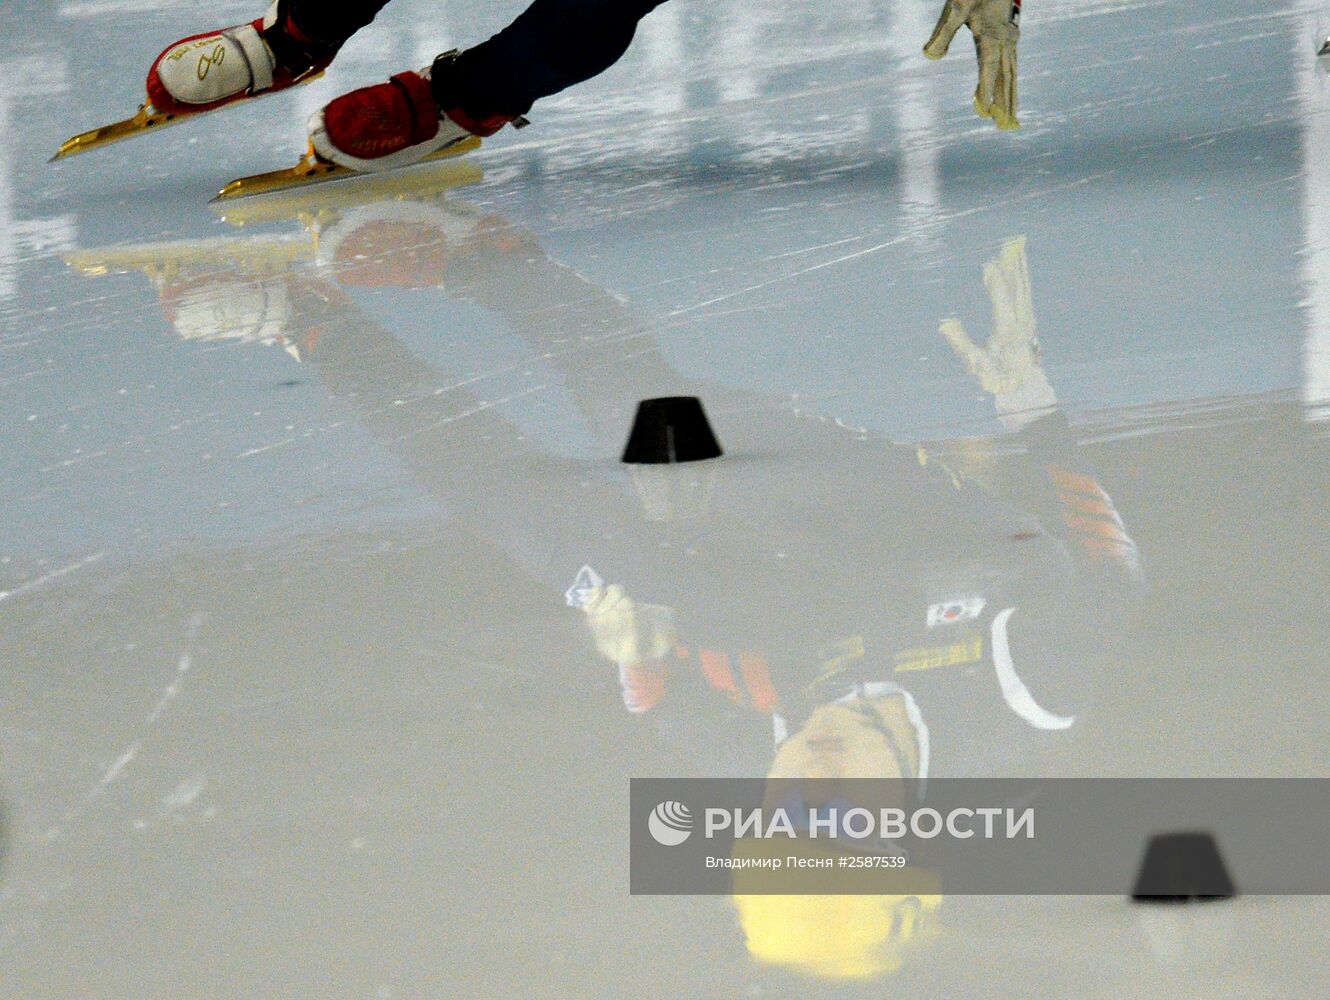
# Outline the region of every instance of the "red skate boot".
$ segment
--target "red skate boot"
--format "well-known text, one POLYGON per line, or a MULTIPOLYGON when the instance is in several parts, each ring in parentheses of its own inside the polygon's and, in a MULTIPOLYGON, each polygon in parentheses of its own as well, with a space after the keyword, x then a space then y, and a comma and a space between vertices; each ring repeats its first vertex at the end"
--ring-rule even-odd
POLYGON ((458 107, 440 108, 432 88, 431 75, 442 65, 447 66, 458 53, 446 53, 429 69, 398 74, 385 83, 363 88, 338 97, 310 118, 309 135, 312 150, 321 160, 355 171, 380 171, 413 164, 474 137, 488 137, 510 122, 519 128, 527 122, 519 116, 491 115, 478 117, 458 107))

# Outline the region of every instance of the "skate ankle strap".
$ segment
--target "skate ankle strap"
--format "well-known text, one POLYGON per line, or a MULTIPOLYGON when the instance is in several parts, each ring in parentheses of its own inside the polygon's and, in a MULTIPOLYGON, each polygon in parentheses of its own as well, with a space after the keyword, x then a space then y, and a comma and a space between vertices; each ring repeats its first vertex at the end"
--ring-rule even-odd
POLYGON ((475 114, 462 105, 468 99, 465 93, 459 93, 457 86, 458 61, 465 54, 459 49, 452 49, 437 56, 428 72, 432 88, 442 112, 457 125, 476 136, 487 137, 496 133, 506 124, 510 123, 519 128, 529 124, 521 114, 475 114))
POLYGON ((250 91, 259 92, 271 89, 273 85, 274 58, 259 32, 250 24, 225 31, 223 35, 234 42, 247 63, 252 81, 250 91))
POLYGON ((411 115, 411 145, 431 139, 437 134, 439 127, 438 110, 429 81, 416 72, 405 72, 390 77, 390 82, 401 90, 411 115))

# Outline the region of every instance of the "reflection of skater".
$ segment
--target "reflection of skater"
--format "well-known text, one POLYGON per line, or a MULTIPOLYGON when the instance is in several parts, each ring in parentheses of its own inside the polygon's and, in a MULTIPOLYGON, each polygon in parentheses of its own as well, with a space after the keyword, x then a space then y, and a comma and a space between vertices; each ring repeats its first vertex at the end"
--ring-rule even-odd
MULTIPOLYGON (((1060 513, 1083 498, 1062 495, 1041 464, 1009 455, 968 462, 942 445, 921 464, 915 448, 872 441, 739 390, 707 391, 736 442, 779 439, 789 454, 823 456, 811 475, 790 477, 787 464, 720 463, 693 505, 659 504, 651 490, 692 482, 682 466, 639 479, 591 456, 614 454, 636 399, 685 387, 626 304, 545 255, 530 233, 478 208, 431 197, 339 207, 322 202, 317 268, 291 267, 271 250, 268 270, 227 250, 210 267, 153 269, 180 334, 206 336, 208 316, 299 352, 343 403, 479 536, 504 550, 510 561, 581 609, 599 652, 616 665, 625 707, 651 722, 706 774, 767 774, 773 780, 867 778, 916 789, 931 776, 1026 773, 1067 740, 1084 704, 1080 683, 1103 655, 1121 604, 1111 602, 1060 513), (506 335, 485 344, 485 376, 450 349, 442 373, 412 351, 398 333, 421 313, 434 333, 461 302, 500 318, 506 335), (649 516, 672 506, 686 515, 671 521, 649 516), (565 312, 565 322, 549 323, 552 302, 565 312), (567 340, 569 326, 587 340, 567 340)), ((735 882, 734 905, 749 953, 763 962, 835 979, 871 978, 899 967, 910 944, 928 936, 942 902, 940 886, 906 896, 762 896, 735 882)), ((1022 256, 1003 257, 1012 292, 998 302, 1017 325, 999 324, 995 387, 1046 385, 1031 349, 1033 320, 1022 256)), ((1011 396, 1048 418, 1051 392, 1011 396)), ((1089 476, 1072 451, 1051 441, 1069 475, 1089 476)))
POLYGON ((857 439, 840 428, 733 389, 708 388, 736 441, 780 440, 790 455, 836 456, 826 471, 795 478, 761 463, 739 463, 682 475, 601 464, 620 447, 623 423, 639 398, 687 389, 624 303, 546 256, 528 232, 469 205, 426 197, 331 209, 318 234, 319 269, 289 268, 285 246, 273 251, 271 276, 229 250, 210 268, 156 268, 163 301, 180 333, 207 337, 210 318, 312 361, 331 390, 475 530, 582 612, 600 654, 617 666, 625 708, 658 720, 682 748, 699 751, 703 773, 920 778, 1010 772, 1056 744, 1084 704, 1080 684, 1116 634, 1125 590, 1114 583, 1137 572, 1135 547, 1107 493, 1076 452, 1039 361, 1023 241, 1012 241, 985 271, 994 305, 994 334, 982 349, 953 321, 943 329, 1018 433, 996 448, 968 439, 917 448, 857 439), (502 336, 471 324, 466 341, 486 338, 471 361, 462 341, 447 350, 441 373, 394 335, 423 314, 433 332, 460 300, 502 319, 502 336), (582 468, 577 474, 542 476, 539 492, 530 488, 532 469, 582 468), (601 345, 593 352, 559 332, 568 326, 601 345), (548 324, 550 303, 571 311, 568 323, 548 324), (391 310, 392 323, 376 324, 362 308, 391 310), (809 531, 829 511, 836 511, 834 529, 809 531), (472 456, 472 461, 437 462, 441 453, 472 456), (742 592, 725 585, 743 567, 742 592))
MULTIPOLYGON (((465 51, 442 54, 427 69, 397 73, 388 83, 362 88, 338 98, 311 118, 310 138, 316 152, 325 159, 359 170, 386 169, 410 163, 470 135, 488 136, 524 115, 535 101, 602 73, 625 53, 640 20, 665 0, 536 0, 514 22, 490 39, 465 51)), ((205 110, 298 83, 329 65, 344 42, 373 19, 389 0, 275 0, 268 13, 249 24, 189 37, 169 46, 152 65, 147 80, 149 100, 160 111, 182 114, 205 110)), ((976 109, 1003 127, 1015 127, 1015 56, 1019 0, 949 0, 925 53, 939 59, 962 24, 971 28, 979 55, 981 81, 975 95, 976 109)))
MULTIPOLYGON (((1067 736, 1084 704, 1084 678, 1117 631, 1122 596, 1109 582, 1116 571, 1086 558, 1077 516, 1087 500, 1068 485, 1094 481, 1055 427, 1056 413, 1020 437, 1029 455, 991 458, 981 468, 945 451, 921 464, 913 447, 855 441, 835 424, 799 417, 743 392, 711 386, 705 392, 739 440, 777 436, 791 454, 837 455, 835 475, 766 480, 763 468, 736 466, 705 484, 708 502, 674 522, 653 523, 636 502, 653 498, 650 472, 615 482, 596 465, 577 477, 544 477, 538 495, 530 491, 530 470, 549 461, 530 428, 480 401, 430 395, 439 377, 381 326, 349 313, 343 302, 313 358, 330 387, 361 410, 365 422, 480 528, 583 611, 599 652, 618 668, 625 708, 653 719, 709 773, 926 779, 930 774, 975 776, 1024 768, 1067 736), (434 460, 442 450, 487 456, 470 467, 434 460), (836 510, 834 532, 808 532, 809 519, 836 510), (742 596, 724 584, 743 566, 742 596), (892 531, 883 531, 883 510, 892 511, 892 531), (744 434, 748 414, 761 426, 744 434)), ((624 304, 550 259, 521 230, 461 206, 411 204, 412 250, 377 255, 388 228, 406 225, 382 206, 351 214, 320 242, 341 296, 370 282, 470 301, 494 313, 527 345, 520 356, 546 360, 577 417, 562 422, 602 441, 580 454, 613 452, 635 400, 681 384, 624 304), (632 344, 630 354, 615 360, 612 377, 557 332, 565 326, 632 344), (550 302, 576 303, 577 321, 551 329, 543 307, 550 302)), ((1029 295, 1017 296, 1016 313, 1029 314, 1029 295)), ((663 473, 658 486, 692 479, 663 473)))
POLYGON ((686 388, 625 304, 547 257, 527 232, 469 205, 427 197, 338 209, 318 233, 319 269, 291 268, 285 244, 272 251, 272 275, 227 250, 211 268, 156 268, 163 303, 181 335, 208 336, 210 317, 227 331, 241 329, 314 363, 330 389, 464 519, 582 612, 601 654, 617 666, 625 708, 658 719, 683 748, 701 751, 703 771, 796 776, 919 778, 1000 773, 1028 764, 1070 728, 1082 704, 1081 680, 1116 632, 1124 593, 1113 581, 1136 572, 1135 549, 1110 499, 1075 453, 1038 358, 1023 241, 1012 241, 985 271, 994 303, 995 333, 982 350, 952 321, 943 330, 1009 419, 1019 450, 962 440, 921 449, 868 441, 731 388, 706 391, 739 441, 778 437, 790 454, 836 455, 833 475, 791 477, 760 464, 725 466, 686 503, 661 503, 661 492, 692 481, 643 469, 629 477, 594 461, 580 474, 542 477, 541 491, 530 489, 530 471, 615 453, 636 399, 686 388), (450 348, 442 374, 359 307, 392 308, 395 329, 427 314, 432 328, 460 300, 500 317, 508 335, 490 338, 482 353, 499 366, 481 380, 464 356, 450 348), (614 350, 612 370, 548 324, 546 310, 554 301, 575 312, 570 327, 614 350), (808 531, 825 511, 837 511, 834 531, 808 531), (744 567, 742 595, 725 586, 734 566, 744 567), (685 517, 662 523, 650 514, 671 507, 685 517), (475 456, 472 462, 437 462, 440 453, 475 456))

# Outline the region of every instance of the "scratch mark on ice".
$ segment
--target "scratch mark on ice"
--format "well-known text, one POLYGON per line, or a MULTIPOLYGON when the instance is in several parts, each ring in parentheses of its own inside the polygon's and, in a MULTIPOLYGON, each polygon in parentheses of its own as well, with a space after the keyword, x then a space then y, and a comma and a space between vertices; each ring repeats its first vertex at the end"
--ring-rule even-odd
POLYGON ((115 761, 99 781, 98 788, 104 788, 109 785, 115 780, 128 764, 134 760, 141 746, 137 741, 115 761))
POLYGON ((910 236, 900 236, 895 238, 825 261, 785 274, 666 313, 665 317, 670 318, 699 310, 733 298, 766 288, 779 283, 795 279, 814 272, 859 258, 907 241, 910 236))
POLYGON ((107 553, 103 551, 87 557, 77 562, 20 585, 12 590, 0 591, 0 602, 7 600, 38 589, 50 582, 101 560, 107 553))
MULTIPOLYGON (((90 806, 117 780, 139 755, 151 730, 161 718, 168 707, 181 691, 183 680, 193 667, 192 653, 186 648, 178 658, 174 674, 154 705, 138 727, 138 734, 105 771, 94 787, 77 803, 65 812, 58 823, 47 831, 46 840, 55 841, 62 835, 63 828, 90 806)), ((191 616, 186 625, 184 638, 186 645, 195 639, 206 618, 201 613, 191 616)))
POLYGON ((771 261, 783 259, 837 246, 861 240, 863 236, 853 236, 842 239, 776 254, 765 257, 764 261, 771 261))

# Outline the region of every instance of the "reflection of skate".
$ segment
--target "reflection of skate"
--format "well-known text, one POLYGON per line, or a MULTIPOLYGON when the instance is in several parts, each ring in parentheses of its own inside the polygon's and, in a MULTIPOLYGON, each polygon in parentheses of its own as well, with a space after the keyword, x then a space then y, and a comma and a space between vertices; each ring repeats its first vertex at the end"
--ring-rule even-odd
POLYGON ((491 215, 473 206, 436 200, 420 201, 381 201, 345 210, 338 218, 324 223, 317 231, 318 262, 324 273, 346 286, 371 287, 425 288, 441 286, 451 262, 485 244, 485 235, 491 215))
POLYGON ((296 237, 266 237, 254 239, 189 240, 129 245, 74 251, 64 255, 65 262, 86 276, 94 276, 138 270, 153 278, 174 276, 186 270, 251 268, 278 272, 297 262, 314 260, 315 248, 309 240, 296 237))
POLYGON ((1024 236, 1007 240, 997 257, 984 265, 983 276, 992 304, 992 334, 983 349, 973 342, 958 318, 942 320, 939 330, 985 391, 993 395, 999 415, 1010 429, 1017 430, 1048 412, 1058 402, 1042 368, 1039 343, 1036 333, 1024 236))
POLYGON ((402 173, 368 175, 363 183, 317 194, 299 193, 227 207, 221 215, 227 222, 241 227, 260 222, 298 220, 310 234, 322 274, 348 286, 417 288, 439 287, 451 262, 495 245, 527 245, 504 220, 470 204, 445 200, 446 191, 481 179, 481 171, 473 165, 456 163, 402 173))
POLYGON ((146 275, 156 287, 164 316, 182 340, 256 343, 279 347, 300 362, 301 347, 291 334, 293 316, 290 292, 284 277, 294 265, 315 259, 314 243, 309 239, 273 236, 264 238, 166 242, 73 252, 65 257, 67 263, 88 277, 137 270, 146 275))
POLYGON ((138 270, 154 282, 165 317, 182 339, 278 345, 298 361, 307 356, 326 321, 330 303, 341 301, 341 293, 325 279, 334 274, 349 284, 421 287, 439 284, 447 255, 465 244, 487 214, 468 205, 449 205, 441 196, 452 188, 481 179, 481 171, 471 164, 447 164, 401 174, 381 175, 313 198, 297 195, 260 201, 228 212, 224 218, 238 227, 258 222, 299 221, 305 230, 299 235, 164 242, 79 251, 65 255, 66 262, 89 277, 138 270), (306 265, 325 265, 316 271, 306 265))
POLYGON ((276 344, 298 361, 306 359, 325 331, 345 324, 349 303, 341 287, 439 288, 447 272, 464 296, 498 260, 525 261, 533 254, 531 238, 499 217, 471 205, 446 201, 445 192, 482 176, 476 167, 456 164, 388 176, 381 175, 314 199, 297 196, 270 200, 225 215, 234 225, 285 220, 301 222, 302 235, 165 242, 80 251, 66 256, 66 261, 88 277, 135 270, 147 276, 157 289, 164 316, 183 340, 276 344))

